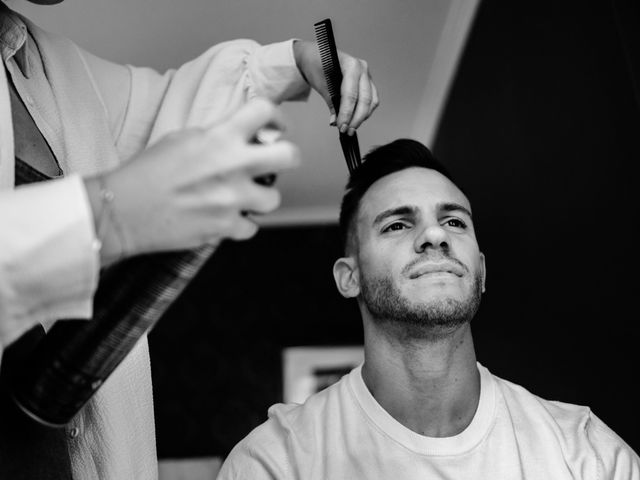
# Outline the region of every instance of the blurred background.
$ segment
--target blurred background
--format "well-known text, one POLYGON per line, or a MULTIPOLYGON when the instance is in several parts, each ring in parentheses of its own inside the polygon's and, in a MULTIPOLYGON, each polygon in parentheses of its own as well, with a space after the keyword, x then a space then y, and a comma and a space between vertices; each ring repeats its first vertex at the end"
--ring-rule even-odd
MULTIPOLYGON (((179 66, 215 43, 235 38, 252 38, 264 44, 294 37, 313 40, 313 23, 330 16, 339 48, 367 60, 381 95, 381 107, 358 132, 362 152, 400 137, 415 137, 430 146, 457 178, 471 199, 480 246, 487 258, 487 292, 473 327, 479 361, 495 374, 522 385, 544 398, 587 405, 638 452, 640 448, 640 415, 635 384, 638 377, 640 330, 637 310, 639 217, 634 165, 640 160, 640 7, 637 1, 615 0, 546 2, 494 0, 238 0, 234 2, 149 0, 68 0, 56 7, 39 7, 17 0, 7 3, 49 30, 63 33, 86 49, 112 61, 165 69, 179 66)), ((301 146, 304 166, 278 180, 284 196, 282 210, 264 220, 265 227, 251 242, 224 243, 150 336, 158 448, 164 479, 195 478, 214 469, 235 443, 266 418, 267 407, 284 399, 291 381, 309 393, 326 384, 357 362, 362 335, 357 306, 337 295, 330 269, 340 253, 335 219, 348 173, 324 102, 314 93, 307 104, 288 104, 283 108, 291 124, 287 136, 301 146), (290 377, 291 361, 304 367, 290 377)))

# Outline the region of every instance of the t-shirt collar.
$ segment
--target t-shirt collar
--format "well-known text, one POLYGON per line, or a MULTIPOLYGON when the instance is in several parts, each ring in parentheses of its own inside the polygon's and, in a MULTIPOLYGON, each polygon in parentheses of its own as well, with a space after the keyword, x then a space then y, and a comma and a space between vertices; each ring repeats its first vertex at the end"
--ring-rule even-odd
POLYGON ((405 447, 419 454, 440 456, 447 455, 460 455, 468 452, 480 444, 489 432, 495 421, 497 401, 495 383, 491 374, 485 367, 477 362, 477 367, 480 373, 481 387, 479 403, 473 418, 465 430, 454 436, 440 438, 423 436, 407 428, 390 415, 376 400, 366 386, 362 378, 362 365, 353 370, 348 377, 349 386, 364 413, 375 426, 387 435, 405 447))

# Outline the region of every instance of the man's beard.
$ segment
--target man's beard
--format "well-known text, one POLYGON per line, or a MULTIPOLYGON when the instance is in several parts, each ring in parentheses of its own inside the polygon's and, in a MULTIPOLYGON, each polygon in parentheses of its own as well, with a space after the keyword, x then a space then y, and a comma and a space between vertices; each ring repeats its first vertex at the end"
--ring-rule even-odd
POLYGON ((361 288, 362 300, 370 313, 374 322, 397 336, 407 339, 426 339, 437 340, 447 336, 472 319, 479 308, 482 291, 481 275, 477 274, 474 279, 471 290, 468 296, 461 300, 450 298, 445 298, 434 300, 420 304, 412 304, 407 298, 403 296, 398 288, 389 277, 369 279, 363 278, 361 288))

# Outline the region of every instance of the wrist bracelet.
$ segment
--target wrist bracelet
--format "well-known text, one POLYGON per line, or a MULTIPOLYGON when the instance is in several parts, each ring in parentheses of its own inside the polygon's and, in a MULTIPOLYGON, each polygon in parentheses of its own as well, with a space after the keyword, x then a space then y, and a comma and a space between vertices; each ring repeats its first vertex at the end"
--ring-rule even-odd
POLYGON ((119 251, 116 260, 122 259, 127 251, 124 236, 116 217, 114 205, 115 195, 112 190, 108 187, 105 176, 99 176, 97 179, 99 187, 99 194, 102 206, 97 224, 97 233, 99 250, 103 246, 110 223, 113 226, 114 232, 119 245, 119 251))

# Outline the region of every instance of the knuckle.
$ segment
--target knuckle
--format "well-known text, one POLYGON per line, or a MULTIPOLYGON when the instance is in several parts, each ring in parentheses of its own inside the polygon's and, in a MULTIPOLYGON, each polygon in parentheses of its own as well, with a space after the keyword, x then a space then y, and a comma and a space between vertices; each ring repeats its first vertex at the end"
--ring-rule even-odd
POLYGON ((345 97, 346 101, 350 103, 354 103, 358 100, 359 96, 358 93, 353 92, 349 92, 345 97))
POLYGON ((236 208, 238 201, 238 195, 235 189, 231 188, 227 186, 219 186, 216 190, 215 194, 212 200, 212 202, 216 208, 221 208, 226 210, 236 208))
POLYGON ((372 104, 373 100, 371 96, 367 95, 363 95, 358 98, 358 101, 363 104, 368 106, 368 105, 372 104))

